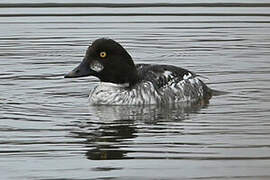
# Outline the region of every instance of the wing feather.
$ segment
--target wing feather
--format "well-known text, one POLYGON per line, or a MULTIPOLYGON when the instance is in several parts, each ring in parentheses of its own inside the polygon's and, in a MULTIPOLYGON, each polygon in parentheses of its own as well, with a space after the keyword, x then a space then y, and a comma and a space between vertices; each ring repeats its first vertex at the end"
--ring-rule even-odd
POLYGON ((177 83, 182 80, 196 77, 196 74, 183 68, 178 67, 170 65, 161 65, 153 64, 155 65, 149 64, 138 64, 136 65, 140 79, 152 82, 154 86, 158 89, 166 86, 171 84, 172 83, 177 83))

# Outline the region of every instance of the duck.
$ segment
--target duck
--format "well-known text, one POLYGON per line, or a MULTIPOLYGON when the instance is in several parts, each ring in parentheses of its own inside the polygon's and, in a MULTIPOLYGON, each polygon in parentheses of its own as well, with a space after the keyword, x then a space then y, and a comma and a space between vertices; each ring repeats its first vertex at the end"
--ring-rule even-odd
POLYGON ((75 78, 89 76, 97 77, 100 81, 90 92, 89 97, 89 103, 95 105, 150 105, 157 104, 166 105, 187 102, 185 103, 208 102, 214 92, 200 79, 200 76, 191 71, 177 66, 165 64, 135 64, 131 56, 124 47, 114 40, 107 38, 101 38, 96 40, 89 46, 83 59, 77 67, 68 73, 64 75, 64 78, 75 78))

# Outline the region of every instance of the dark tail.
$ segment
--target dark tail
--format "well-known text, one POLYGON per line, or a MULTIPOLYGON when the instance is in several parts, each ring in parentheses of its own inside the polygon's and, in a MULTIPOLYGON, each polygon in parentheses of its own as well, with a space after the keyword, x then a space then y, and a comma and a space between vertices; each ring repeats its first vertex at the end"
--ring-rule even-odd
POLYGON ((207 86, 205 86, 207 85, 203 83, 204 98, 204 99, 208 99, 208 100, 212 98, 212 96, 218 96, 227 94, 230 92, 221 91, 212 89, 207 86))

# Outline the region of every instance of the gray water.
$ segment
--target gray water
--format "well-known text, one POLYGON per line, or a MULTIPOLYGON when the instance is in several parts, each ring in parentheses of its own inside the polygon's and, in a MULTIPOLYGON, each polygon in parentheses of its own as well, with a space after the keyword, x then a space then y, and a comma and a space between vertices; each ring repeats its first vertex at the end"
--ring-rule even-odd
POLYGON ((77 1, 73 0, 37 1, 2 0, 0 4, 0 161, 0 179, 246 179, 270 179, 270 64, 269 60, 270 50, 270 1, 241 0, 173 1, 128 1, 77 1), (81 61, 88 46, 91 42, 100 37, 107 37, 117 40, 129 51, 136 63, 148 63, 171 64, 185 68, 209 78, 204 80, 210 88, 230 92, 226 95, 213 97, 208 105, 187 107, 167 107, 89 106, 87 98, 90 90, 98 83, 98 79, 91 77, 75 79, 64 79, 62 75, 72 69, 81 61))

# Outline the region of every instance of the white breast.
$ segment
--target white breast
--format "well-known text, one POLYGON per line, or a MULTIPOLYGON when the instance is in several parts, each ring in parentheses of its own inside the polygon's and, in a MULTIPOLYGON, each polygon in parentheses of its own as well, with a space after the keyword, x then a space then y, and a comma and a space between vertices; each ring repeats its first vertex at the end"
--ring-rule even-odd
POLYGON ((89 101, 91 104, 116 105, 132 105, 153 104, 157 104, 158 99, 158 95, 153 86, 152 83, 148 82, 143 82, 131 89, 130 89, 126 86, 110 83, 101 83, 93 89, 90 93, 89 97, 89 101))
POLYGON ((155 89, 152 83, 148 81, 144 81, 136 85, 131 89, 126 85, 121 85, 110 83, 106 83, 102 82, 91 91, 89 97, 89 101, 91 104, 110 105, 132 105, 155 104, 165 104, 181 102, 191 102, 196 101, 203 98, 203 87, 201 81, 197 78, 187 78, 183 80, 178 82, 171 81, 165 86, 159 89, 155 89))

